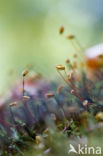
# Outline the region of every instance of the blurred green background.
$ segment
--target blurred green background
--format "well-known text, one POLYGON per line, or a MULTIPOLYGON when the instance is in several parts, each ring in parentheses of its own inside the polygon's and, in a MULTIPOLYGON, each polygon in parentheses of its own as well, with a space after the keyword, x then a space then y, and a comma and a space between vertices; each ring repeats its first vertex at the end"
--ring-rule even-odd
POLYGON ((49 76, 49 78, 53 78, 57 73, 55 68, 56 64, 63 63, 66 58, 71 58, 72 54, 74 51, 71 46, 69 42, 65 39, 65 35, 72 33, 76 35, 83 46, 86 47, 102 42, 103 22, 103 0, 0 0, 0 93, 4 91, 10 84, 14 83, 13 79, 14 80, 21 76, 20 75, 23 69, 29 64, 33 65, 33 70, 40 72, 45 76, 49 76), (65 32, 64 36, 59 36, 59 28, 61 25, 65 25, 65 32), (14 70, 14 73, 10 72, 14 70))

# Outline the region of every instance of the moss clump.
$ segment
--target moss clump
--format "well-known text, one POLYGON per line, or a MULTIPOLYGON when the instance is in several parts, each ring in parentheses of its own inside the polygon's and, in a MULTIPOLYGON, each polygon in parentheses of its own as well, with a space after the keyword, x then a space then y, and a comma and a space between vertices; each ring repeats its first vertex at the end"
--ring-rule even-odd
MULTIPOLYGON (((35 73, 29 74, 27 69, 22 73, 22 81, 18 81, 18 82, 11 90, 8 97, 4 97, 3 102, 1 106, 0 113, 0 156, 27 155, 36 156, 41 155, 58 156, 68 155, 69 144, 73 144, 75 146, 79 143, 97 146, 101 145, 102 141, 103 123, 103 94, 102 79, 100 78, 96 80, 91 80, 87 78, 88 74, 85 69, 85 64, 77 59, 79 55, 75 54, 74 56, 74 62, 71 62, 68 58, 66 61, 66 67, 62 65, 57 65, 56 68, 60 76, 64 82, 64 87, 63 82, 59 81, 51 82, 40 75, 35 73), (97 133, 99 128, 99 134, 97 133), (82 68, 80 67, 82 63, 82 68), (68 72, 66 71, 68 67, 68 72)), ((67 39, 71 40, 76 38, 71 34, 67 39)), ((63 33, 64 29, 63 26, 60 30, 60 33, 63 33)), ((78 44, 80 49, 81 47, 76 39, 75 44, 78 44)), ((99 74, 102 75, 102 69, 99 74)), ((74 45, 74 41, 72 44, 74 45)))

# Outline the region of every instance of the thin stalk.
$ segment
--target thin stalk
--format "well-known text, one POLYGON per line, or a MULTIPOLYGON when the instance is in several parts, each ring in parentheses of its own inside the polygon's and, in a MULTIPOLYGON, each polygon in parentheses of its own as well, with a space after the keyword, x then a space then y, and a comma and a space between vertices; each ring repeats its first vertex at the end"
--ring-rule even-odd
POLYGON ((24 91, 25 93, 24 86, 24 75, 23 78, 22 82, 23 88, 23 97, 24 95, 24 91))
POLYGON ((74 90, 75 97, 76 95, 80 100, 82 103, 84 100, 79 94, 75 92, 75 88, 73 88, 73 87, 64 77, 59 70, 57 70, 60 75, 66 84, 73 90, 74 90))

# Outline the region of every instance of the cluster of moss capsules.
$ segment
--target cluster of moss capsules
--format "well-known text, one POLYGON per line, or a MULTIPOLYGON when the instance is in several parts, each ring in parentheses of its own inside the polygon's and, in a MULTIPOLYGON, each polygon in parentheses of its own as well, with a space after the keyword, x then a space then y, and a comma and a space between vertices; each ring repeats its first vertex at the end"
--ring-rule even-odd
MULTIPOLYGON (((22 81, 19 81, 11 90, 8 97, 4 100, 1 101, 0 116, 0 154, 6 156, 18 154, 22 156, 26 149, 30 147, 32 143, 39 145, 40 139, 40 135, 48 133, 47 138, 49 134, 48 131, 49 128, 54 129, 57 131, 61 131, 62 133, 66 133, 69 138, 72 136, 82 136, 81 126, 85 131, 85 132, 89 132, 99 128, 103 126, 102 122, 103 120, 103 98, 102 94, 103 90, 102 84, 102 80, 95 80, 95 82, 87 78, 87 74, 85 68, 84 62, 78 63, 78 61, 76 62, 77 57, 79 57, 79 53, 75 53, 73 56, 75 60, 74 63, 68 59, 66 61, 66 65, 69 71, 68 73, 66 67, 60 64, 56 66, 58 73, 65 83, 59 82, 51 82, 45 78, 43 78, 40 74, 32 73, 31 72, 29 76, 29 71, 26 69, 22 74, 22 81), (93 123, 94 127, 89 124, 89 121, 92 116, 94 119, 93 123), (80 67, 82 64, 82 70, 80 67)), ((68 35, 67 37, 71 42, 77 52, 77 46, 78 44, 80 49, 82 48, 74 35, 68 35), (76 39, 75 41, 72 40, 76 39)), ((60 34, 62 34, 65 28, 61 27, 60 30, 60 34)), ((45 148, 44 152, 48 150, 48 153, 52 151, 45 148)))

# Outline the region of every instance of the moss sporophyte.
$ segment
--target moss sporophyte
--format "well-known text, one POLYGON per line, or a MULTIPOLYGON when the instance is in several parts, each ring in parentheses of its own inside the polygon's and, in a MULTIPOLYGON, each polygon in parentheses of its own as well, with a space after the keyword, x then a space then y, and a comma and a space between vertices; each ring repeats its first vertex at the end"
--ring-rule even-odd
MULTIPOLYGON (((89 134, 103 127, 103 99, 102 74, 103 76, 102 62, 103 56, 102 45, 94 47, 91 49, 85 50, 81 45, 76 36, 72 34, 68 34, 70 35, 66 35, 66 39, 71 43, 75 51, 73 54, 73 59, 67 58, 64 65, 60 64, 56 66, 56 69, 62 79, 65 83, 61 81, 51 81, 47 78, 44 78, 41 74, 30 71, 28 69, 24 70, 21 76, 21 80, 20 80, 10 89, 8 94, 0 99, 0 143, 0 154, 3 156, 9 156, 18 154, 23 155, 26 149, 30 149, 35 150, 35 155, 39 153, 51 155, 56 156, 63 152, 62 155, 68 154, 68 151, 62 150, 68 147, 73 140, 77 144, 81 141, 86 142, 85 145, 87 145, 86 139, 89 140, 89 134), (96 51, 93 55, 92 51, 96 51)), ((60 26, 59 32, 61 35, 65 34, 64 26, 60 26)))

